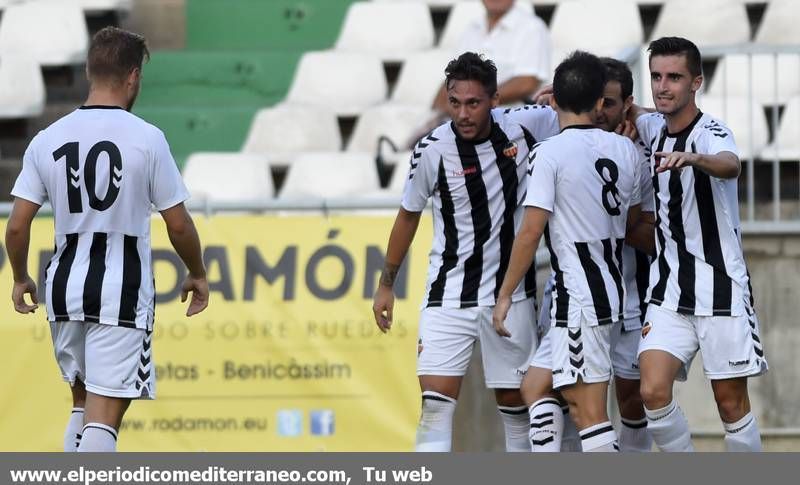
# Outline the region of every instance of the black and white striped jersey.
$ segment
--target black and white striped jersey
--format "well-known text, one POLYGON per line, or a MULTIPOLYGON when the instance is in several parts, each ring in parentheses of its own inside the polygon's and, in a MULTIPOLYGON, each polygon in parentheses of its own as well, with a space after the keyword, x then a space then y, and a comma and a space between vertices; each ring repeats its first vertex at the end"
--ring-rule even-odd
POLYGON ((155 127, 122 109, 104 106, 84 106, 60 119, 34 137, 24 155, 22 169, 11 195, 40 205, 49 199, 53 209, 55 230, 55 252, 46 269, 46 295, 47 313, 49 321, 82 321, 152 330, 155 294, 151 258, 150 235, 151 205, 158 210, 168 209, 186 200, 188 195, 163 133, 155 127))
MULTIPOLYGON (((522 219, 521 203, 525 196, 527 171, 526 162, 529 151, 536 143, 558 132, 557 114, 550 107, 527 106, 514 109, 496 109, 492 111, 492 126, 489 138, 469 141, 460 138, 450 122, 439 126, 417 144, 410 160, 410 169, 402 200, 402 208, 417 213, 426 207, 428 199, 432 197, 434 238, 429 258, 429 273, 423 306, 457 308, 493 305, 506 271, 514 238, 522 219)), ((516 301, 535 295, 535 270, 533 267, 512 297, 516 301)))
POLYGON ((551 265, 555 274, 555 286, 552 297, 551 322, 557 326, 579 327, 583 318, 591 325, 612 323, 624 318, 626 292, 623 277, 623 250, 628 208, 640 204, 640 180, 641 156, 630 139, 591 126, 569 126, 559 134, 541 143, 533 149, 529 158, 530 174, 525 206, 539 207, 551 212, 545 232, 545 241, 551 256, 551 265))
MULTIPOLYGON (((655 174, 654 168, 656 161, 652 159, 651 172, 655 194, 657 256, 651 265, 647 302, 684 314, 706 316, 739 316, 744 314, 750 298, 749 280, 741 246, 737 180, 715 178, 694 167, 655 174)), ((663 115, 656 113, 640 116, 636 123, 640 135, 649 142, 652 152, 694 152, 714 155, 725 151, 739 155, 731 130, 717 119, 699 112, 691 124, 679 133, 669 134, 663 115)))

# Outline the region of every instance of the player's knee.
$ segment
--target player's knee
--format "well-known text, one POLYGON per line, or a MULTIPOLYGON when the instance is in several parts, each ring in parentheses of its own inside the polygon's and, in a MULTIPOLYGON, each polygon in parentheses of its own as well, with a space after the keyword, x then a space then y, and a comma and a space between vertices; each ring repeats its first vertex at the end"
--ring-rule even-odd
POLYGON ((641 419, 644 417, 643 402, 638 392, 634 392, 626 395, 620 398, 618 403, 621 417, 628 419, 641 419))
POLYGON ((551 380, 542 378, 543 376, 538 376, 538 373, 531 368, 524 378, 521 384, 520 391, 521 397, 528 406, 539 400, 549 397, 557 397, 553 390, 551 380))
POLYGON ((656 382, 649 382, 643 379, 640 384, 639 391, 641 401, 646 408, 653 410, 662 408, 668 405, 672 400, 672 388, 671 383, 668 384, 656 382))
POLYGON ((749 400, 746 393, 736 392, 717 392, 715 396, 719 414, 723 422, 732 423, 738 421, 750 411, 749 406, 749 400))

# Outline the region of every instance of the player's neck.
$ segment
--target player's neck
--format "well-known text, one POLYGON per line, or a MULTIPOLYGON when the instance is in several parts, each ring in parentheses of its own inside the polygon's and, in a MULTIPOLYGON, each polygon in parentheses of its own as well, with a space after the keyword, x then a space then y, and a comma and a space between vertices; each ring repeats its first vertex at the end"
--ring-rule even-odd
POLYGON ((117 106, 124 109, 127 109, 127 95, 116 90, 97 88, 92 88, 84 104, 86 106, 117 106))
POLYGON ((699 112, 699 109, 694 102, 691 102, 677 112, 672 114, 666 114, 665 117, 668 133, 679 133, 686 129, 689 125, 693 123, 699 112))
POLYGON ((593 125, 593 118, 589 112, 579 114, 558 110, 559 127, 561 131, 571 126, 582 125, 593 125))

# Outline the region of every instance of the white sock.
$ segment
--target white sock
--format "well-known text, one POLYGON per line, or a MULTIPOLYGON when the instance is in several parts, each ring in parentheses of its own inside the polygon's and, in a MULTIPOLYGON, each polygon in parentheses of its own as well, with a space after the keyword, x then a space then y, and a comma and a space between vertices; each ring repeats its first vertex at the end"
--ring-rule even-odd
POLYGON ((457 400, 439 393, 425 390, 422 394, 422 411, 417 430, 415 452, 450 452, 452 445, 452 424, 457 400))
POLYGON ((516 407, 498 406, 498 410, 504 425, 506 448, 506 452, 526 452, 530 451, 530 446, 528 439, 529 420, 527 407, 523 406, 516 407))
POLYGON ((73 407, 65 432, 63 444, 64 452, 76 452, 80 442, 82 434, 84 414, 84 408, 73 407))
POLYGON ((564 429, 564 417, 558 400, 551 398, 544 398, 533 403, 529 408, 530 422, 529 430, 530 448, 532 452, 560 452, 564 429))
POLYGON ((100 423, 87 423, 83 428, 81 440, 77 452, 116 452, 117 433, 114 428, 100 423))
POLYGON ((617 442, 617 437, 610 420, 602 423, 594 425, 580 431, 582 452, 617 452, 619 449, 617 442))
POLYGON ((647 417, 640 420, 629 420, 621 417, 622 426, 619 437, 619 446, 621 452, 650 452, 652 448, 652 438, 649 433, 647 427, 647 417))
POLYGON ((569 406, 564 406, 561 408, 564 422, 563 430, 564 428, 560 451, 563 452, 581 452, 581 440, 577 428, 574 421, 569 413, 569 406))
POLYGON ((653 440, 661 451, 668 452, 690 452, 694 451, 691 439, 688 423, 680 408, 674 399, 666 406, 660 409, 650 410, 645 407, 645 412, 648 422, 648 430, 653 440))
POLYGON ((735 423, 723 423, 725 430, 725 436, 724 440, 727 452, 758 452, 762 451, 761 438, 756 420, 752 413, 749 413, 735 423))

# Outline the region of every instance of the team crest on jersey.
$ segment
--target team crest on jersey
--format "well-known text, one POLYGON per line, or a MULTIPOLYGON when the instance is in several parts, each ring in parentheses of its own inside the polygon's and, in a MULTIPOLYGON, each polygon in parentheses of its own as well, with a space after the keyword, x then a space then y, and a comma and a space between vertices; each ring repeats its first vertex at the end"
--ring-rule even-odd
POLYGON ((503 152, 504 156, 509 157, 507 158, 515 159, 517 155, 518 151, 518 147, 516 143, 510 140, 503 148, 503 152))
POLYGON ((650 331, 652 327, 652 323, 648 321, 649 322, 645 322, 642 328, 641 332, 642 338, 645 338, 650 331))

